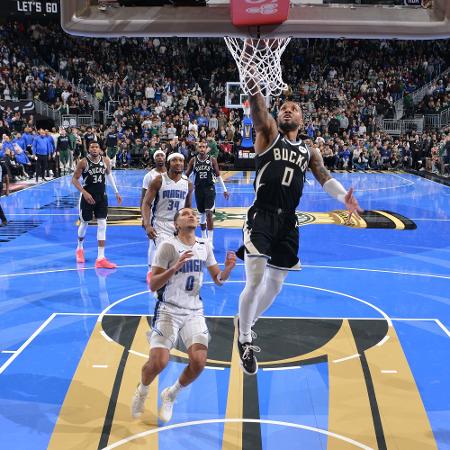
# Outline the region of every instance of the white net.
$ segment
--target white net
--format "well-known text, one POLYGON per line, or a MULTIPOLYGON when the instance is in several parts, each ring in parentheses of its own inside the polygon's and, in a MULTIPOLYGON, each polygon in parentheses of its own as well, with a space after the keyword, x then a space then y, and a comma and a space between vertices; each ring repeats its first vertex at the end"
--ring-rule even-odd
POLYGON ((245 39, 232 37, 225 37, 225 42, 233 57, 237 65, 239 71, 241 86, 244 92, 249 95, 253 95, 260 93, 265 96, 269 95, 278 96, 289 87, 283 82, 281 66, 281 57, 291 38, 252 39, 248 38, 245 39))

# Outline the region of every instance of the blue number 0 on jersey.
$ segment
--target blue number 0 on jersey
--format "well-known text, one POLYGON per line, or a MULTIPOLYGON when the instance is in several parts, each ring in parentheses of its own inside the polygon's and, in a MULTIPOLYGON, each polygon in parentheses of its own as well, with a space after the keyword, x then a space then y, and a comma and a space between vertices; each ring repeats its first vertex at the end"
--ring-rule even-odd
POLYGON ((186 281, 185 290, 188 291, 192 291, 194 287, 195 277, 193 276, 189 276, 186 281))

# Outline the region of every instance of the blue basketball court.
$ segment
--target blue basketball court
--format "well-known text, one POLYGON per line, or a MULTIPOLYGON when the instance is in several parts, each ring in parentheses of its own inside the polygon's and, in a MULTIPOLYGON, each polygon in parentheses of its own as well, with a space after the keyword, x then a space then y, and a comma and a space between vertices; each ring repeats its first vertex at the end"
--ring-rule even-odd
MULTIPOLYGON (((187 361, 184 347, 175 349, 168 367, 152 385, 143 418, 132 420, 129 406, 149 349, 146 337, 155 301, 145 283, 148 240, 140 224, 138 207, 144 171, 115 171, 115 177, 124 201, 119 209, 111 192, 106 256, 119 265, 115 271, 94 270, 97 248, 95 227, 89 228, 85 243, 86 265, 75 264, 78 194, 66 176, 1 198, 9 224, 0 230, 0 352, 0 448, 21 450, 68 449, 249 450, 394 449, 409 450, 450 450, 450 188, 406 173, 338 173, 334 175, 348 188, 351 184, 363 209, 396 213, 414 222, 418 228, 409 231, 398 217, 385 212, 384 216, 396 229, 341 226, 338 213, 328 214, 342 206, 328 196, 309 173, 302 200, 300 256, 304 270, 290 273, 278 299, 256 326, 257 343, 262 349, 257 377, 245 377, 239 367, 232 320, 245 279, 242 262, 234 270, 230 281, 220 288, 208 279, 201 292, 212 337, 208 365, 199 379, 178 397, 172 421, 163 425, 156 420, 160 391, 175 381, 187 361)), ((231 199, 227 202, 220 191, 217 196, 215 251, 218 262, 223 261, 226 250, 236 250, 241 243, 241 225, 245 209, 253 203, 253 172, 224 172, 231 199)))

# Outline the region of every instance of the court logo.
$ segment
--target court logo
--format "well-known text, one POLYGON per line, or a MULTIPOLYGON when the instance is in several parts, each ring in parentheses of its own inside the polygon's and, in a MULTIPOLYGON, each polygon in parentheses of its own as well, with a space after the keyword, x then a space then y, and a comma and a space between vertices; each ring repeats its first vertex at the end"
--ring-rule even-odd
MULTIPOLYGON (((310 212, 296 211, 298 227, 314 224, 324 225, 322 224, 345 226, 353 228, 373 228, 407 230, 412 230, 417 228, 416 224, 411 220, 397 213, 388 211, 364 211, 357 216, 353 214, 350 216, 349 212, 345 210, 336 210, 325 212, 310 212)), ((245 220, 248 208, 236 207, 229 207, 227 208, 216 209, 214 216, 215 226, 219 228, 242 229, 245 220)), ((137 207, 110 207, 108 215, 108 225, 119 226, 142 226, 141 210, 137 207)))

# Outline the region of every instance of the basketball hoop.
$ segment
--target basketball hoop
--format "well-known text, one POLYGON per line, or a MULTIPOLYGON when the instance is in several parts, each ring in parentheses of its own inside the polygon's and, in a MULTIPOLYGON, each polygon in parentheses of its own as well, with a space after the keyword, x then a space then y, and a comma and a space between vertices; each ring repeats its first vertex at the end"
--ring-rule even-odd
POLYGON ((225 42, 233 57, 237 65, 239 72, 242 90, 249 95, 256 95, 258 92, 265 96, 269 95, 278 96, 289 87, 283 82, 281 66, 281 57, 287 46, 291 38, 264 38, 257 39, 229 37, 225 37, 225 42))

